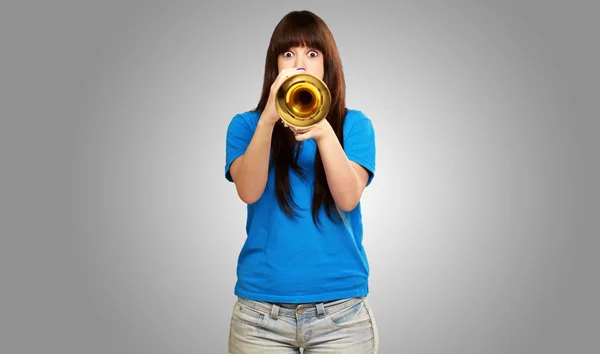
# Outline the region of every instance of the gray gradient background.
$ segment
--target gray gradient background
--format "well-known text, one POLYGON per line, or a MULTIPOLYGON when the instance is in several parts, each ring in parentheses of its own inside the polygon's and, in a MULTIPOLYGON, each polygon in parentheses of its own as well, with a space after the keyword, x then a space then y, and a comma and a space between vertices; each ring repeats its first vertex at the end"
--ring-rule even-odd
POLYGON ((0 277, 0 353, 162 354, 225 353, 232 307, 237 255, 243 243, 246 208, 223 175, 226 127, 233 115, 256 106, 262 82, 265 51, 274 26, 291 9, 313 9, 328 23, 338 43, 346 75, 349 107, 363 110, 373 121, 378 141, 378 175, 364 195, 365 246, 371 263, 370 298, 380 329, 381 353, 447 354, 596 353, 600 350, 598 230, 598 113, 599 91, 598 6, 591 1, 531 1, 377 2, 305 1, 176 3, 129 1, 14 1, 0 5, 2 116, 0 155, 2 159, 0 277))

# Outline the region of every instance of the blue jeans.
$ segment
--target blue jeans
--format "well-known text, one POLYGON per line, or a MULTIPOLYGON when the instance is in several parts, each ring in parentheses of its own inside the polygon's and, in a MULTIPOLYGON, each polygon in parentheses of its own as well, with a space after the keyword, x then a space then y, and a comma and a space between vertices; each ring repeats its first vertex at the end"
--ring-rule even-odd
POLYGON ((238 297, 233 309, 230 325, 228 348, 229 354, 254 354, 259 353, 268 354, 299 354, 302 347, 304 354, 326 353, 361 354, 378 354, 379 336, 373 313, 366 297, 358 297, 322 303, 298 304, 279 304, 250 300, 238 297))

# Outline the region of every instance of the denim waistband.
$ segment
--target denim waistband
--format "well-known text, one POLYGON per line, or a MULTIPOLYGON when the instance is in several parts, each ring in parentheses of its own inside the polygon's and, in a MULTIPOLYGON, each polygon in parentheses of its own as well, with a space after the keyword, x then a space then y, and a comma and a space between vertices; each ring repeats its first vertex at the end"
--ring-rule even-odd
POLYGON ((275 319, 279 316, 296 317, 298 313, 303 316, 313 316, 322 317, 325 308, 330 312, 335 312, 345 308, 350 307, 358 303, 364 299, 364 297, 356 297, 331 301, 327 302, 313 303, 289 304, 274 303, 250 300, 244 298, 238 297, 239 302, 249 307, 266 313, 270 313, 270 316, 275 319))

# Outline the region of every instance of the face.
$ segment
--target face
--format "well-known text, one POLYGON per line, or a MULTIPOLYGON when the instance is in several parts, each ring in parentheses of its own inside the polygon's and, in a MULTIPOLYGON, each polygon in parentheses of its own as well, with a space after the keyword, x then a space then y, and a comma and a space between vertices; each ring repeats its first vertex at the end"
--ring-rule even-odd
POLYGON ((308 47, 293 47, 278 56, 278 69, 280 73, 282 69, 293 68, 304 68, 306 72, 315 76, 323 80, 324 72, 324 61, 322 52, 316 49, 308 47))

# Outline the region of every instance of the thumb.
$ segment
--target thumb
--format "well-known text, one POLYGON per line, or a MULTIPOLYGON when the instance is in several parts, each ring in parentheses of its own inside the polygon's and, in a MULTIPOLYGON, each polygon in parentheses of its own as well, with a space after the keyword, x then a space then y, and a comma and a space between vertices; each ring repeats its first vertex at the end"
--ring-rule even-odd
POLYGON ((314 133, 312 130, 307 130, 309 131, 302 131, 294 132, 295 137, 297 141, 303 141, 309 139, 313 137, 314 133))

